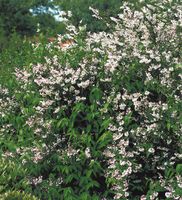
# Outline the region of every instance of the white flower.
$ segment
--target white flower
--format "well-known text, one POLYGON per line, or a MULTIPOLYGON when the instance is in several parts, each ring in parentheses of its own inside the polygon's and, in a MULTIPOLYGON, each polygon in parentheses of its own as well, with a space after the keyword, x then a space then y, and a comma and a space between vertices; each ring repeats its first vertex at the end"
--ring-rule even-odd
POLYGON ((124 110, 126 106, 123 102, 122 104, 119 105, 121 106, 119 106, 121 110, 124 110))
POLYGON ((170 198, 172 194, 170 193, 172 192, 166 192, 165 194, 166 198, 170 198))
POLYGON ((149 148, 148 151, 150 153, 154 153, 155 152, 154 148, 149 148))
POLYGON ((87 158, 90 158, 91 156, 90 152, 90 148, 88 146, 85 150, 85 154, 87 158))
POLYGON ((72 12, 70 11, 68 11, 68 17, 72 17, 72 12))

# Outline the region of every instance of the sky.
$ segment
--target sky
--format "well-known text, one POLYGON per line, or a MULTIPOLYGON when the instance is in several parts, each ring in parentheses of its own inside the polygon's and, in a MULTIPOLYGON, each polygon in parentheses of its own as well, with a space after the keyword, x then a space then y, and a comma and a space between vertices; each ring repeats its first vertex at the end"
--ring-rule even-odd
POLYGON ((58 21, 62 21, 62 17, 61 16, 62 12, 59 8, 55 6, 54 8, 50 8, 49 6, 48 10, 46 7, 42 6, 38 8, 39 9, 35 11, 32 9, 29 10, 33 13, 34 13, 35 16, 36 14, 36 12, 47 13, 48 13, 54 16, 55 20, 58 21))

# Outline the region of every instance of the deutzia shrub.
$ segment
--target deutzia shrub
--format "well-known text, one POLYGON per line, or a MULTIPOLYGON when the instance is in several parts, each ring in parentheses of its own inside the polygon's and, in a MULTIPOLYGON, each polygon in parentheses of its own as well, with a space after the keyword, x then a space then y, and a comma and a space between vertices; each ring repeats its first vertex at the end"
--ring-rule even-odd
MULTIPOLYGON (((116 28, 109 33, 104 32, 94 33, 86 33, 83 28, 78 28, 68 25, 68 34, 64 36, 58 36, 57 40, 46 45, 48 53, 43 62, 27 66, 22 69, 16 69, 15 75, 18 82, 16 87, 9 91, 5 88, 0 87, 0 128, 1 160, 7 163, 11 161, 15 165, 21 166, 23 177, 16 173, 14 179, 17 183, 13 185, 6 179, 0 178, 0 193, 16 189, 26 191, 41 199, 66 200, 72 199, 76 200, 149 199, 179 199, 182 195, 182 167, 181 104, 181 55, 182 5, 176 1, 161 1, 148 3, 140 2, 128 3, 124 2, 118 18, 111 18, 111 26, 116 28), (66 42, 66 45, 59 45, 66 42)), ((6 174, 6 164, 1 173, 6 174)), ((41 48, 41 44, 35 47, 35 51, 41 48)), ((94 13, 100 13, 93 9, 94 13)))

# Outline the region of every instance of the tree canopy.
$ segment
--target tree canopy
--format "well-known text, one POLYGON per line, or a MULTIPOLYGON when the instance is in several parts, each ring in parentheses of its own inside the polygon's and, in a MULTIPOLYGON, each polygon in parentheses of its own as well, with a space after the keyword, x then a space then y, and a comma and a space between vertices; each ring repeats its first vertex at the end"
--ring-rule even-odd
POLYGON ((73 13, 72 14, 71 20, 75 26, 79 26, 78 25, 81 19, 83 24, 87 24, 87 30, 90 31, 94 32, 95 31, 104 31, 108 30, 108 26, 107 28, 106 23, 104 23, 92 17, 92 13, 89 9, 89 7, 92 7, 98 9, 100 13, 104 18, 108 18, 112 16, 117 16, 118 12, 119 14, 120 6, 122 5, 122 1, 120 0, 86 0, 88 1, 82 0, 76 0, 78 1, 70 0, 61 0, 63 1, 56 0, 56 3, 60 5, 61 10, 65 10, 65 11, 69 10, 73 13))
MULTIPOLYGON (((44 8, 49 7, 53 6, 53 5, 52 1, 46 0, 17 0, 0 0, 0 21, 1 29, 0 27, 1 32, 3 31, 6 36, 10 35, 11 33, 16 32, 21 35, 31 35, 35 34, 37 27, 38 19, 37 15, 41 15, 41 12, 37 12, 36 14, 30 11, 32 10, 36 10, 37 8, 46 7, 44 8)), ((48 21, 55 19, 49 14, 47 14, 47 18, 51 19, 48 21)), ((47 22, 46 26, 48 27, 49 25, 47 22)))

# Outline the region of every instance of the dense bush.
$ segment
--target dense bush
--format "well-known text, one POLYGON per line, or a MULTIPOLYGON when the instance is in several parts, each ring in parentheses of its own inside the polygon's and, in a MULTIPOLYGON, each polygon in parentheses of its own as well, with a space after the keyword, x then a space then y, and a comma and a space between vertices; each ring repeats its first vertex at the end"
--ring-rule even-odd
MULTIPOLYGON (((30 63, 21 69, 17 68, 15 74, 17 81, 16 87, 8 89, 1 86, 0 91, 0 142, 3 166, 0 172, 0 177, 9 176, 10 178, 0 180, 1 193, 14 190, 25 191, 43 200, 51 199, 56 200, 79 200, 146 199, 179 199, 182 195, 182 160, 181 111, 182 107, 181 100, 181 39, 181 5, 177 2, 164 1, 151 4, 142 2, 135 5, 131 3, 124 3, 117 18, 111 18, 116 27, 113 33, 86 33, 82 26, 78 31, 74 26, 68 25, 69 34, 58 37, 57 42, 46 44, 47 56, 38 63, 30 63), (70 39, 68 45, 59 45, 66 39, 70 39), (11 170, 10 166, 18 166, 11 170)), ((99 18, 97 10, 92 9, 95 16, 99 18)), ((36 46, 35 51, 42 47, 36 46)))

